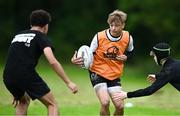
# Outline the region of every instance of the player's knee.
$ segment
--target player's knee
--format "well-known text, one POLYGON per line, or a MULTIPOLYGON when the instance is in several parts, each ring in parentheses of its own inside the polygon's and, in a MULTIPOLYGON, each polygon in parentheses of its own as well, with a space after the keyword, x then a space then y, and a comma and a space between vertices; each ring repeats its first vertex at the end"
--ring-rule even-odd
POLYGON ((49 107, 57 107, 57 103, 53 100, 54 101, 47 101, 46 106, 49 107))
POLYGON ((115 107, 117 110, 121 110, 124 109, 124 105, 120 103, 118 104, 116 104, 115 107))
POLYGON ((28 97, 24 97, 19 100, 19 101, 21 105, 29 105, 30 103, 30 98, 28 97))
POLYGON ((49 93, 40 98, 39 100, 47 107, 51 106, 52 107, 57 107, 57 104, 51 92, 49 92, 49 93))
POLYGON ((53 111, 54 113, 54 111, 58 112, 58 107, 56 103, 52 103, 47 106, 47 107, 49 111, 53 111))
POLYGON ((109 107, 110 101, 108 100, 103 100, 105 101, 101 101, 103 102, 101 103, 103 107, 109 107))
POLYGON ((52 103, 48 105, 48 107, 55 108, 57 108, 57 104, 56 103, 52 103))

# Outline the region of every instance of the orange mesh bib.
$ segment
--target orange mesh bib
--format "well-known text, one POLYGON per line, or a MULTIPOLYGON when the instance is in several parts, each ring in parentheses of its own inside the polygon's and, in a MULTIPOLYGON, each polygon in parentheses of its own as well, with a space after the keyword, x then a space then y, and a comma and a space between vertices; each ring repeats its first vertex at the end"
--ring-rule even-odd
POLYGON ((106 32, 108 30, 104 30, 104 31, 99 32, 97 38, 98 36, 98 47, 94 55, 94 59, 93 64, 90 68, 91 71, 96 73, 105 78, 109 80, 113 80, 122 76, 123 69, 124 63, 115 59, 117 55, 121 55, 124 54, 125 51, 128 46, 129 40, 129 32, 125 31, 122 32, 122 34, 121 38, 117 41, 112 41, 107 37, 106 32))

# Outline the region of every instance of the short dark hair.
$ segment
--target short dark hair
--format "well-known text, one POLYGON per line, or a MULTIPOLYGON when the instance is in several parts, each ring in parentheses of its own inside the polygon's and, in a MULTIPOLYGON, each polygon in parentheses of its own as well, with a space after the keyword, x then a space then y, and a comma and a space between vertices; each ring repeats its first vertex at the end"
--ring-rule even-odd
POLYGON ((38 26, 42 27, 46 25, 47 24, 49 24, 51 20, 51 16, 50 15, 47 11, 40 9, 41 10, 36 10, 32 11, 31 15, 30 16, 30 25, 33 26, 38 26))

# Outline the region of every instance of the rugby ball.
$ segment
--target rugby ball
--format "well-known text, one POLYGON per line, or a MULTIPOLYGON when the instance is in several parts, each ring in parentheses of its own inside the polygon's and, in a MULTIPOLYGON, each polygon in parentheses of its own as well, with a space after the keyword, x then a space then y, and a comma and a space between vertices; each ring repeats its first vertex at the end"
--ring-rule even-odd
POLYGON ((89 69, 90 65, 91 66, 93 62, 93 54, 89 47, 90 46, 85 45, 83 45, 78 49, 77 56, 78 57, 82 57, 83 59, 83 65, 81 66, 82 68, 89 69))

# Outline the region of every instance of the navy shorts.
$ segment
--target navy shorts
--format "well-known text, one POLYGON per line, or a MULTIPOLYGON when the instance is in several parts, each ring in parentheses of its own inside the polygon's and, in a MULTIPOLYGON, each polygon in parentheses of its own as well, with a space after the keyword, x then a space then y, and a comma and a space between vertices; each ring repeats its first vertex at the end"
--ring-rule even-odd
POLYGON ((22 76, 18 75, 20 76, 15 75, 17 76, 11 75, 12 76, 8 75, 9 76, 4 75, 4 80, 3 80, 6 87, 14 97, 15 99, 20 100, 23 95, 24 97, 25 92, 30 96, 32 100, 40 98, 45 95, 49 92, 50 92, 50 90, 48 86, 37 73, 32 73, 34 74, 30 73, 32 74, 28 74, 28 76, 22 76))
POLYGON ((120 79, 118 78, 113 80, 109 80, 93 72, 89 71, 89 74, 91 82, 93 86, 93 87, 98 84, 101 83, 106 83, 107 85, 107 87, 121 86, 120 79))

